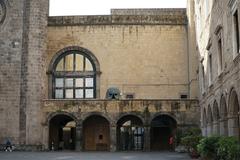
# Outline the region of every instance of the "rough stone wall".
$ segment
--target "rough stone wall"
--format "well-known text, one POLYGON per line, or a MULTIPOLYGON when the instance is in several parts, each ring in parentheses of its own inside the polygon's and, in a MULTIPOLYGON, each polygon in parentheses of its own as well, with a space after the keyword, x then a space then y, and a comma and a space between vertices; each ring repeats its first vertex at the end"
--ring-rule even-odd
POLYGON ((20 96, 21 76, 21 65, 22 45, 23 23, 23 0, 16 1, 12 0, 7 0, 9 1, 4 0, 6 7, 6 17, 2 24, 0 24, 0 122, 1 120, 0 127, 0 143, 4 143, 4 138, 8 137, 14 141, 12 142, 18 142, 19 134, 19 107, 21 95, 20 96))
POLYGON ((169 8, 157 8, 153 9, 155 8, 148 9, 145 8, 141 9, 111 9, 111 15, 158 15, 162 16, 165 15, 169 15, 167 16, 172 15, 185 16, 186 14, 186 9, 184 8, 178 8, 180 9, 174 8, 175 9, 169 8))
POLYGON ((46 31, 48 12, 48 0, 44 1, 31 0, 19 1, 5 1, 7 6, 7 13, 5 21, 1 25, 0 35, 1 47, 1 60, 0 92, 1 96, 0 100, 1 116, 1 122, 0 127, 1 131, 0 136, 1 143, 4 143, 4 139, 8 137, 16 144, 26 145, 33 144, 35 145, 40 143, 41 137, 41 125, 40 123, 41 119, 41 112, 40 108, 42 105, 42 99, 45 98, 43 93, 45 86, 44 80, 46 73, 45 67, 46 39, 46 31))
MULTIPOLYGON (((230 3, 235 1, 223 0, 219 1, 214 1, 211 3, 209 3, 209 14, 205 14, 206 7, 203 1, 195 1, 196 7, 196 15, 200 17, 201 23, 200 28, 197 39, 198 43, 197 46, 199 50, 199 64, 202 60, 205 70, 204 73, 205 77, 204 81, 206 85, 204 87, 202 83, 203 79, 202 72, 201 68, 199 68, 199 76, 201 89, 200 98, 200 102, 202 114, 202 126, 204 135, 219 134, 226 135, 222 130, 229 130, 228 135, 236 135, 231 127, 223 126, 222 123, 227 120, 226 124, 231 125, 231 118, 229 112, 226 120, 222 117, 216 121, 210 122, 210 115, 211 115, 208 111, 208 106, 210 106, 212 113, 213 117, 217 112, 221 112, 220 101, 223 96, 226 100, 227 110, 230 110, 229 106, 230 102, 230 93, 233 88, 238 94, 238 102, 240 99, 240 78, 239 74, 240 66, 240 60, 239 55, 234 58, 233 45, 233 37, 232 16, 231 7, 230 3), (217 32, 219 28, 222 33, 223 49, 223 68, 221 72, 219 72, 219 65, 218 58, 219 60, 217 40, 218 40, 217 32), (213 76, 212 83, 209 83, 209 62, 208 58, 209 52, 212 56, 213 62, 212 66, 212 70, 213 76), (218 111, 213 108, 213 105, 216 100, 218 111), (206 116, 203 114, 206 109, 206 116), (220 131, 217 129, 220 124, 220 131), (199 12, 201 7, 201 13, 199 12)), ((240 1, 236 0, 237 7, 239 12, 240 6, 240 1)))
MULTIPOLYGON (((135 98, 149 99, 170 98, 179 98, 181 93, 185 93, 189 95, 188 76, 188 54, 187 27, 185 24, 185 20, 177 15, 169 19, 159 16, 154 20, 155 16, 141 17, 139 22, 138 16, 115 16, 109 21, 109 16, 67 17, 50 17, 48 31, 48 59, 47 64, 49 64, 53 56, 60 50, 69 46, 79 46, 90 50, 97 58, 100 64, 100 69, 101 73, 100 78, 100 98, 105 98, 106 91, 110 87, 118 87, 123 94, 123 98, 126 93, 135 93, 135 98), (177 26, 175 22, 178 22, 177 26)), ((190 96, 195 98, 195 95, 190 96)))
POLYGON ((22 68, 24 73, 23 76, 27 81, 24 81, 25 95, 27 97, 23 97, 25 101, 21 107, 25 108, 26 118, 26 126, 25 134, 26 138, 26 144, 39 144, 42 138, 41 131, 42 130, 40 120, 41 122, 41 111, 40 107, 42 106, 42 99, 46 97, 44 91, 46 87, 45 83, 46 73, 45 65, 46 51, 46 41, 47 31, 46 31, 48 12, 48 0, 42 1, 35 0, 27 1, 26 15, 26 19, 28 26, 26 33, 27 33, 24 38, 25 40, 26 50, 23 51, 23 56, 26 56, 25 59, 26 60, 22 68))

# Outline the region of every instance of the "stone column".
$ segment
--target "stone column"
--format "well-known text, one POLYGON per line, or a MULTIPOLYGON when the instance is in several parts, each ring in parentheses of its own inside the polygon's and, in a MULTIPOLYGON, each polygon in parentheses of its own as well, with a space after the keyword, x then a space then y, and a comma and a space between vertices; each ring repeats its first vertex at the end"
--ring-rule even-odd
POLYGON ((143 150, 146 151, 150 151, 150 139, 151 141, 150 136, 150 128, 152 127, 148 126, 145 126, 144 129, 144 146, 143 150))
POLYGON ((43 130, 42 135, 43 133, 42 138, 42 145, 43 145, 42 149, 44 150, 48 150, 49 148, 49 129, 47 124, 44 124, 43 126, 43 130))
POLYGON ((212 123, 208 123, 207 126, 207 135, 208 137, 212 135, 212 127, 213 129, 212 123))
POLYGON ((219 121, 214 121, 213 124, 213 135, 219 135, 220 134, 219 131, 220 133, 219 126, 219 121))
POLYGON ((75 150, 78 151, 82 151, 82 125, 77 125, 76 128, 76 137, 75 150))
POLYGON ((201 127, 202 133, 203 136, 207 136, 207 127, 205 126, 203 126, 201 127))
POLYGON ((228 120, 226 119, 221 119, 220 122, 220 135, 223 136, 228 136, 228 120))
POLYGON ((117 139, 116 134, 116 126, 115 125, 111 125, 110 128, 110 150, 111 152, 115 152, 116 150, 116 137, 117 139))
POLYGON ((239 134, 238 118, 238 116, 237 115, 233 115, 235 116, 228 117, 228 132, 229 136, 238 136, 239 134))

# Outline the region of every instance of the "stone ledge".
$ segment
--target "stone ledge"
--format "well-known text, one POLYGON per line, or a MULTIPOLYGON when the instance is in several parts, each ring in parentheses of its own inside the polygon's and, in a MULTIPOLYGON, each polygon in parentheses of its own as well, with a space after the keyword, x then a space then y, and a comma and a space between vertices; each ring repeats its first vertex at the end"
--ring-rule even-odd
POLYGON ((111 9, 111 15, 186 15, 186 8, 137 8, 129 9, 131 8, 125 9, 121 9, 115 8, 117 9, 111 9))
POLYGON ((180 15, 114 15, 84 16, 59 16, 49 17, 48 20, 48 26, 67 26, 88 25, 186 25, 187 23, 187 18, 186 14, 182 14, 180 15))

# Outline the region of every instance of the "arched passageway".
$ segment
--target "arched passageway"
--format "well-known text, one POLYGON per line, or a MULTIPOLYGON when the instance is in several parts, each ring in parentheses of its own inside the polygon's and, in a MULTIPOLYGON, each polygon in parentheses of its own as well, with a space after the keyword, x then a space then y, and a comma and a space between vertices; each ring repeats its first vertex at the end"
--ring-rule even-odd
POLYGON ((74 120, 74 119, 69 116, 65 115, 56 115, 50 120, 49 127, 49 149, 52 150, 74 150, 75 148, 76 130, 76 124, 74 120))
POLYGON ((237 94, 235 90, 232 90, 229 98, 229 117, 230 117, 228 122, 229 128, 229 135, 232 136, 238 136, 240 135, 239 130, 240 127, 239 122, 240 124, 239 119, 239 103, 237 94))
POLYGON ((172 146, 169 143, 170 137, 174 137, 176 132, 177 124, 176 120, 171 117, 167 115, 161 115, 156 117, 152 120, 151 125, 150 135, 151 150, 156 151, 166 150, 170 150, 172 146))
POLYGON ((110 125, 108 120, 101 116, 95 115, 88 117, 83 123, 83 140, 84 146, 83 144, 83 149, 87 151, 109 151, 110 147, 110 125))
POLYGON ((129 115, 122 117, 117 123, 117 144, 118 150, 125 151, 130 151, 143 150, 144 140, 144 129, 142 120, 136 116, 130 115, 129 115))

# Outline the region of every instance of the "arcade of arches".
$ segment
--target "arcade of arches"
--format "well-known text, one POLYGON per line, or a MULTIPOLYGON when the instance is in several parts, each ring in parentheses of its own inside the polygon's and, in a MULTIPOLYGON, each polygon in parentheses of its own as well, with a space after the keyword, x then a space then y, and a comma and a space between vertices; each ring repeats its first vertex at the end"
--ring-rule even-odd
POLYGON ((48 146, 44 146, 51 150, 71 150, 94 151, 151 151, 169 150, 173 148, 173 144, 169 144, 170 138, 175 137, 178 125, 185 126, 198 126, 198 109, 199 105, 197 100, 137 100, 123 100, 119 99, 111 100, 98 100, 99 97, 100 65, 96 57, 88 50, 84 48, 76 46, 70 46, 58 51, 53 57, 50 63, 49 70, 49 98, 54 100, 45 100, 44 111, 45 115, 48 120, 47 130, 48 136, 46 139, 48 146), (177 121, 176 117, 180 117, 181 121, 177 121))
POLYGON ((202 123, 203 135, 206 136, 214 135, 233 136, 240 136, 240 129, 239 131, 240 125, 239 104, 238 95, 235 89, 231 89, 230 93, 228 94, 229 96, 222 95, 220 98, 219 102, 216 100, 214 100, 213 104, 208 104, 207 108, 203 108, 202 117, 202 123))
POLYGON ((175 136, 175 132, 177 128, 177 123, 175 119, 168 115, 159 115, 154 118, 148 126, 141 117, 131 114, 123 116, 117 120, 117 123, 111 122, 103 116, 94 114, 89 116, 82 121, 77 120, 72 117, 72 115, 63 113, 60 113, 55 115, 50 119, 49 124, 49 150, 77 150, 77 148, 81 148, 78 150, 87 151, 108 151, 113 150, 110 146, 115 144, 116 150, 121 151, 138 151, 149 150, 155 151, 170 150, 169 138, 175 136), (150 144, 144 139, 150 139, 150 144))

